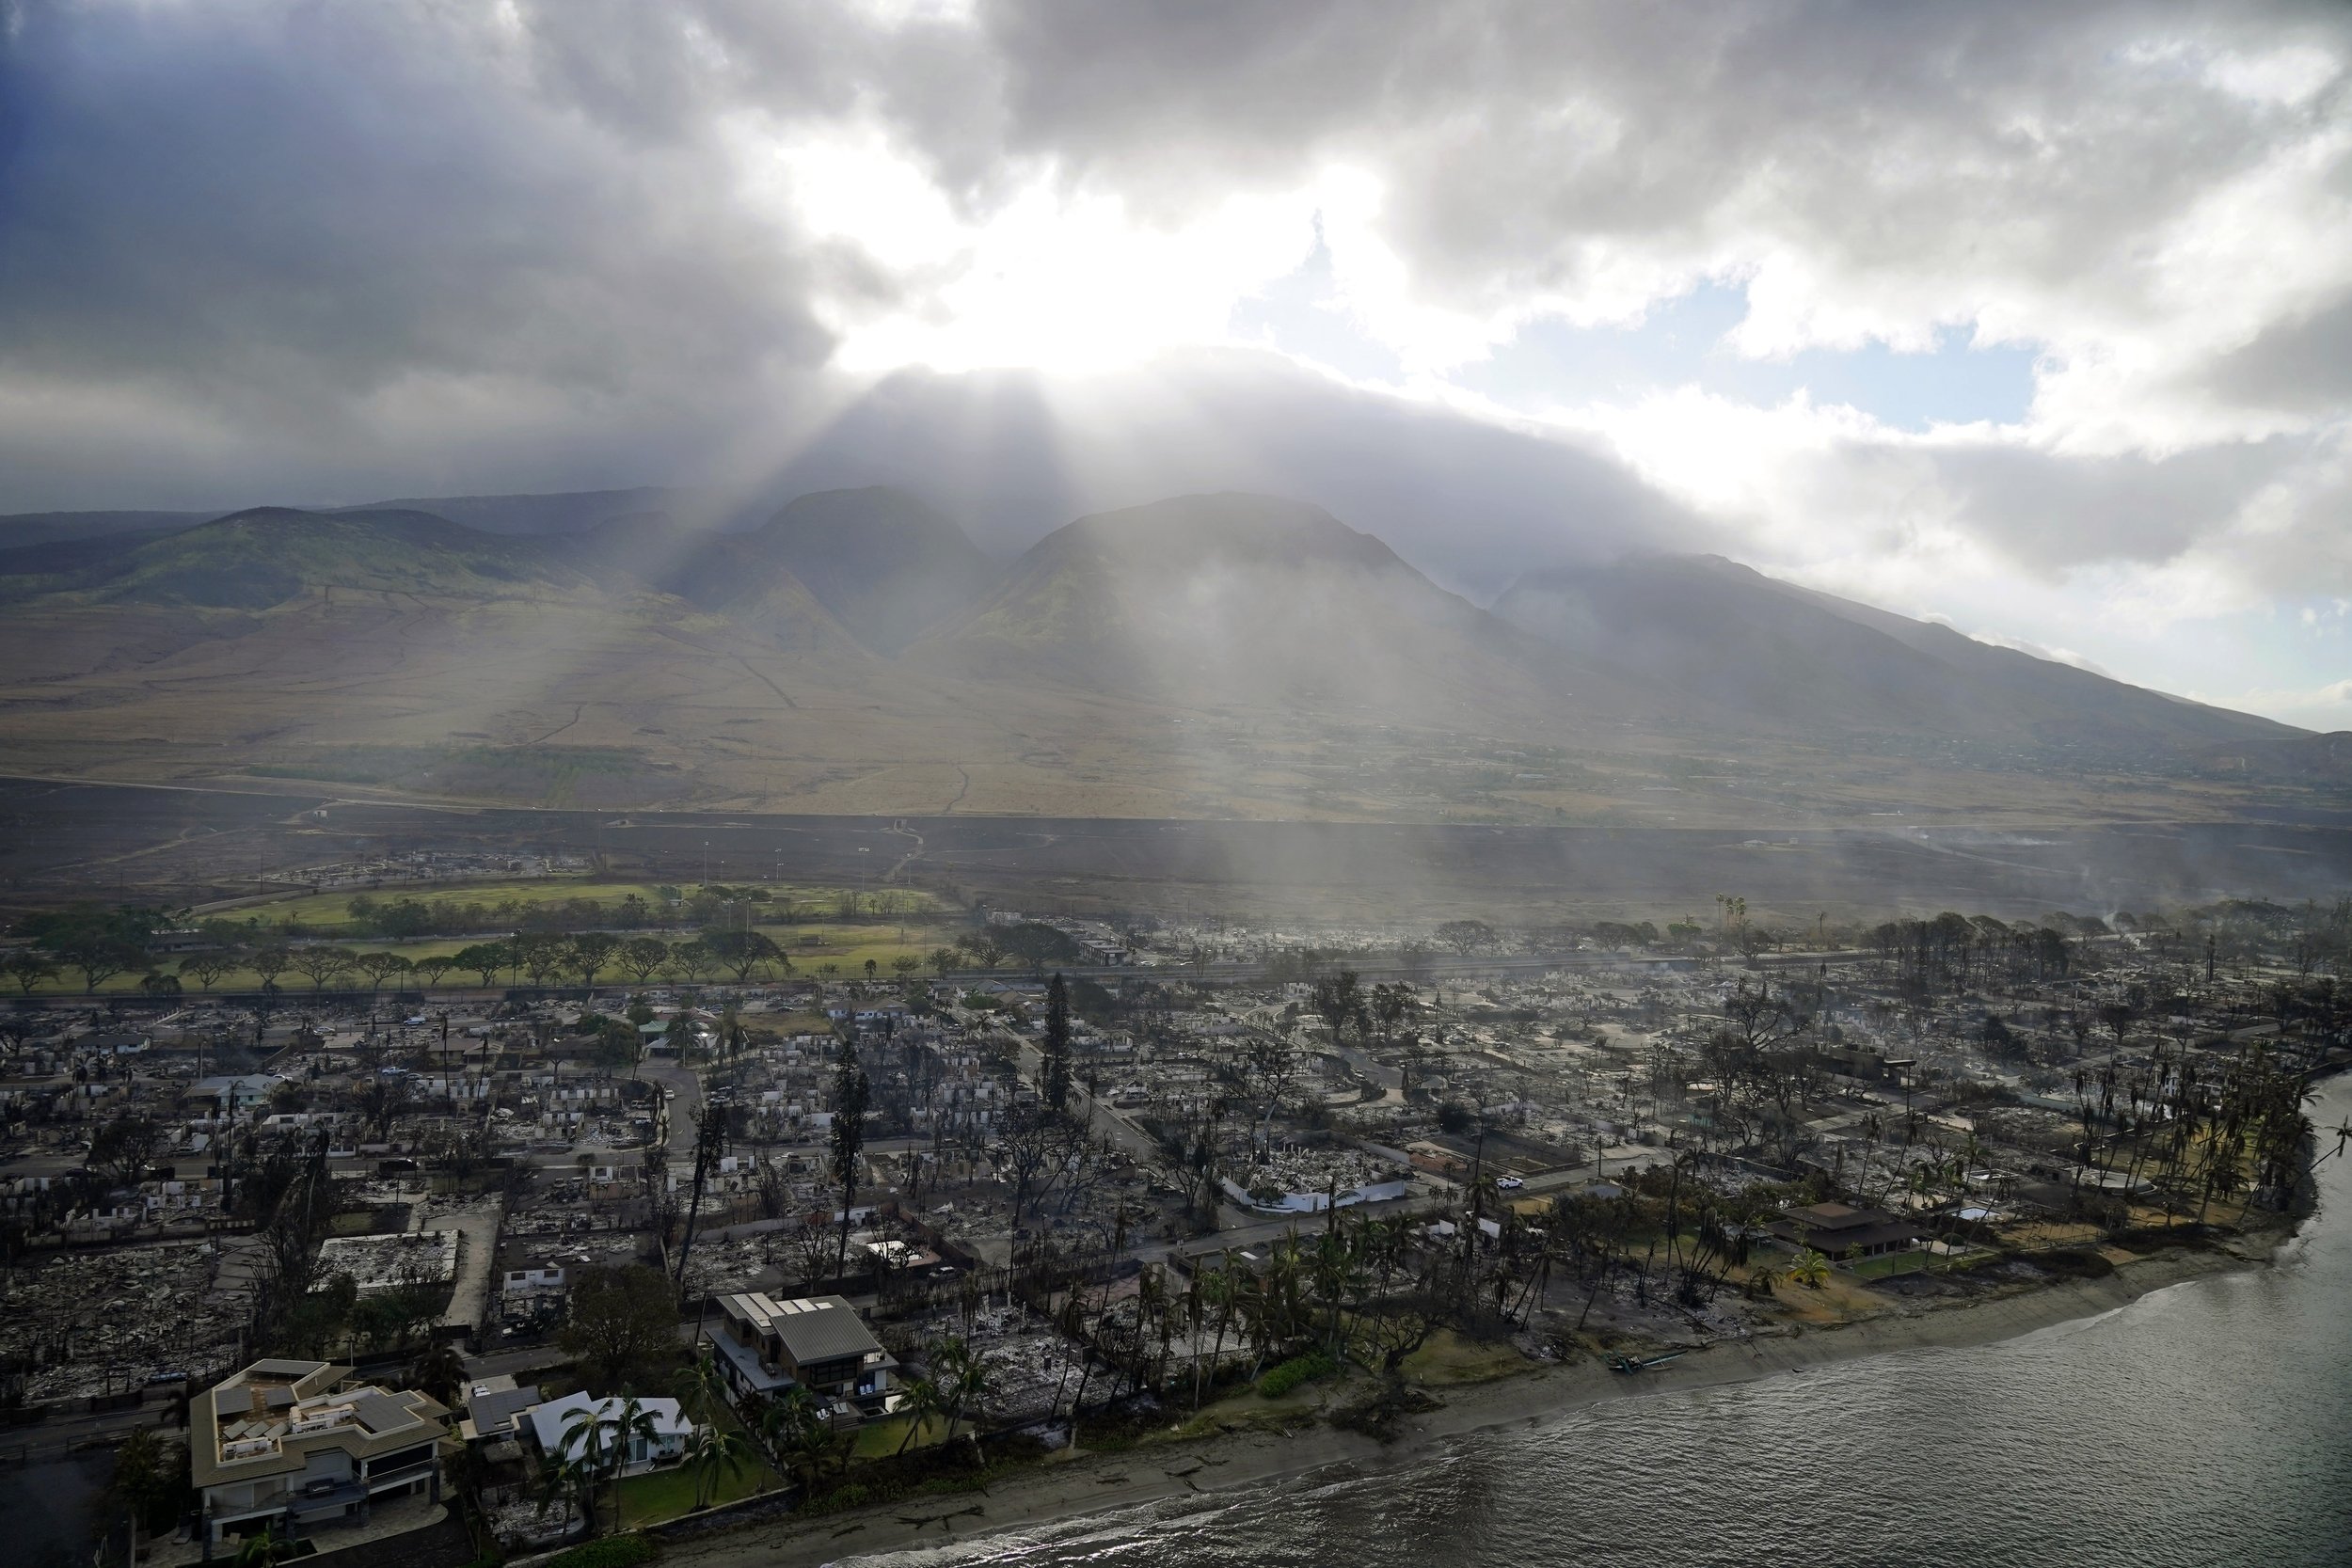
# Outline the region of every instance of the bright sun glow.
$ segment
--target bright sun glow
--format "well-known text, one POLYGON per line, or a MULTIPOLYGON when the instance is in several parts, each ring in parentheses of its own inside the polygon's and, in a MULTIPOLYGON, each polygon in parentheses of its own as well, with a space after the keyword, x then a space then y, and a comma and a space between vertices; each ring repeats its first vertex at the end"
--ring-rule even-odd
POLYGON ((835 363, 853 372, 875 374, 914 364, 947 372, 1010 367, 1085 372, 1133 363, 1172 346, 1224 341, 1235 303, 1298 269, 1313 247, 1315 205, 1311 198, 1235 196, 1175 228, 1153 227, 1114 197, 1068 194, 1044 171, 982 214, 965 213, 925 172, 875 136, 849 140, 742 143, 746 182, 780 221, 837 247, 838 274, 815 297, 821 320, 840 337, 835 363))

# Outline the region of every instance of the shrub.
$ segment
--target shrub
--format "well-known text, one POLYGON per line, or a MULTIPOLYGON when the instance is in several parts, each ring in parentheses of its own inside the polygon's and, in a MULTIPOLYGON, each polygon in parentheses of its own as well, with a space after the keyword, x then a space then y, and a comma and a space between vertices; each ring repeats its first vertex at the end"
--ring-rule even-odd
POLYGON ((1339 1366, 1327 1354, 1318 1351, 1289 1359, 1270 1370, 1259 1379, 1258 1389, 1264 1398, 1278 1398, 1301 1385, 1338 1372, 1339 1366))

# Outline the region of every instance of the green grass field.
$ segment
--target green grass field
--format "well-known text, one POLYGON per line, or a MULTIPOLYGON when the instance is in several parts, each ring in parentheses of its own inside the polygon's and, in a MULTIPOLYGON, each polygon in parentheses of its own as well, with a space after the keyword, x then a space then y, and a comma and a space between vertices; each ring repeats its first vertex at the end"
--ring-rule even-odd
MULTIPOLYGON (((555 877, 528 879, 389 885, 379 889, 342 890, 331 893, 294 893, 264 902, 246 903, 220 914, 240 921, 257 917, 269 924, 294 919, 307 926, 326 927, 345 923, 351 899, 363 895, 384 904, 407 897, 430 905, 437 903, 496 905, 506 901, 532 907, 585 899, 602 906, 616 907, 632 895, 659 909, 666 903, 658 884, 639 881, 603 881, 581 878, 555 877)), ((812 884, 762 882, 747 884, 769 894, 769 910, 781 910, 787 898, 804 921, 835 918, 838 900, 846 889, 812 884)), ((936 898, 921 890, 892 888, 882 890, 890 913, 917 916, 937 911, 936 898)), ((874 895, 873 889, 857 889, 861 911, 874 895)), ((691 883, 680 887, 691 895, 691 883)))
MULTIPOLYGON (((892 964, 901 955, 922 959, 934 948, 953 941, 954 928, 909 922, 903 942, 898 926, 844 928, 793 927, 770 930, 792 959, 791 979, 865 979, 865 961, 875 960, 877 982, 889 983, 899 978, 892 964), (803 944, 803 936, 817 936, 817 945, 803 944), (830 977, 822 973, 827 964, 838 972, 830 977)), ((428 956, 449 955, 486 939, 442 938, 404 942, 357 939, 338 943, 356 953, 388 951, 415 961, 428 956)), ((80 995, 85 989, 79 975, 68 971, 35 987, 31 994, 41 996, 80 995)), ((96 993, 102 996, 137 995, 144 972, 125 972, 100 984, 96 993)), ((219 977, 211 989, 215 992, 251 991, 262 987, 260 975, 242 969, 219 977)), ((289 971, 277 978, 285 998, 294 1002, 314 992, 310 979, 289 971)), ((452 969, 442 975, 437 990, 480 988, 480 975, 475 972, 452 969)), ((714 973, 689 983, 658 973, 648 984, 658 987, 729 984, 728 975, 714 973)), ((610 967, 597 974, 598 988, 635 985, 628 974, 610 967)), ((330 987, 329 995, 367 991, 365 978, 348 976, 330 987)), ((406 974, 386 984, 384 993, 422 989, 421 978, 406 974)), ((206 990, 192 977, 183 977, 183 999, 200 999, 206 990)), ((580 976, 574 972, 557 977, 552 984, 576 987, 580 976)), ((172 974, 178 960, 166 957, 157 967, 172 974)), ((685 941, 684 933, 659 933, 666 941, 685 941)), ((501 989, 509 984, 509 975, 502 971, 496 981, 501 989)), ((929 969, 921 969, 920 977, 931 978, 929 969)))
MULTIPOLYGON (((951 943, 961 927, 946 920, 933 895, 910 889, 883 889, 892 911, 844 923, 835 911, 843 889, 809 883, 755 884, 771 895, 756 927, 780 944, 792 962, 794 978, 864 979, 866 960, 875 962, 877 981, 898 979, 893 963, 902 956, 922 959, 934 948, 951 943), (799 917, 793 924, 775 922, 787 901, 799 917)), ((525 905, 507 913, 514 919, 532 908, 584 899, 615 910, 632 894, 653 909, 655 920, 680 918, 655 883, 554 878, 390 888, 364 892, 380 904, 409 897, 429 904, 525 905)), ((311 937, 361 953, 387 951, 414 960, 451 954, 492 938, 487 935, 399 941, 343 934, 355 891, 330 894, 300 893, 216 911, 216 917, 262 927, 254 946, 275 940, 268 931, 289 921, 299 923, 311 937)), ((209 989, 183 975, 183 995, 259 990, 261 975, 240 970, 221 976, 209 989)), ((69 971, 35 987, 32 995, 83 995, 82 980, 69 971)), ((99 995, 136 994, 145 970, 114 975, 97 987, 99 995)), ((310 980, 289 971, 277 982, 290 999, 313 992, 310 980)), ((479 988, 479 974, 451 970, 435 989, 479 988)), ((607 968, 596 975, 599 987, 632 983, 619 968, 607 968)), ((688 940, 688 931, 663 928, 646 932, 673 943, 688 940)), ((366 981, 347 978, 330 989, 339 992, 367 990, 366 981)), ((415 976, 401 976, 386 990, 417 990, 422 983, 415 976)), ((658 973, 651 985, 693 983, 658 973)), ((166 974, 176 972, 178 959, 166 957, 156 966, 166 974)), ((873 890, 859 889, 860 911, 869 908, 873 890)), ((722 984, 728 977, 715 971, 698 984, 722 984)), ((576 985, 580 977, 575 972, 558 977, 557 984, 576 985)))
MULTIPOLYGON (((693 1468, 683 1465, 626 1479, 619 1483, 624 1526, 634 1528, 677 1517, 695 1509, 700 1480, 693 1468)), ((783 1479, 763 1461, 754 1457, 739 1475, 718 1477, 711 1493, 712 1505, 736 1501, 777 1487, 783 1479)))

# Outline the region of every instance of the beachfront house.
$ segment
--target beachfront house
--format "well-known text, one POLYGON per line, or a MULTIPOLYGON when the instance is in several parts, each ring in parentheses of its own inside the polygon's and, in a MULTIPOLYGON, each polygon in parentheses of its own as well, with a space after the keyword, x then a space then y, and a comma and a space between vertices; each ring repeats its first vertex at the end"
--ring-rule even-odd
POLYGON ((354 1382, 349 1369, 320 1361, 264 1359, 252 1364, 190 1402, 190 1467, 207 1544, 273 1530, 297 1536, 332 1526, 367 1524, 373 1508, 396 1497, 438 1498, 440 1453, 450 1433, 448 1410, 423 1393, 354 1382))
POLYGON ((1879 1209, 1828 1202, 1788 1209, 1768 1226, 1773 1235, 1793 1246, 1812 1248, 1835 1261, 1845 1261, 1907 1250, 1917 1243, 1916 1224, 1879 1209))
POLYGON ((880 1408, 890 1389, 890 1374, 897 1365, 850 1303, 836 1295, 780 1301, 761 1292, 723 1295, 717 1299, 720 1316, 709 1338, 732 1399, 751 1394, 771 1396, 797 1384, 822 1401, 845 1402, 869 1414, 880 1408))
MULTIPOLYGON (((577 1457, 587 1446, 587 1429, 576 1424, 580 1413, 593 1409, 598 1420, 618 1431, 628 1402, 614 1395, 597 1401, 581 1391, 531 1407, 517 1424, 529 1433, 545 1465, 577 1457)), ((649 1398, 637 1401, 640 1410, 651 1418, 651 1435, 631 1433, 619 1468, 622 1475, 633 1475, 681 1460, 696 1428, 675 1398, 649 1398)))

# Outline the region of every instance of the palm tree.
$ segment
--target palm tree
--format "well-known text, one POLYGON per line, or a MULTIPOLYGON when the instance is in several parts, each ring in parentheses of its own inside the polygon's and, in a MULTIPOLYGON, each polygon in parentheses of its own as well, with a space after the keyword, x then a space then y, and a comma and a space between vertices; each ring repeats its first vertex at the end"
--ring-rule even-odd
MULTIPOLYGON (((1222 1263, 1216 1269, 1200 1271, 1198 1276, 1204 1304, 1215 1314, 1216 1331, 1208 1372, 1209 1382, 1214 1383, 1221 1370, 1223 1343, 1233 1320, 1239 1291, 1229 1263, 1222 1263)), ((1200 1382, 1196 1376, 1195 1409, 1199 1407, 1201 1396, 1200 1382)))
POLYGON ((428 1352, 411 1368, 408 1376, 409 1386, 426 1394, 446 1407, 454 1408, 466 1381, 466 1369, 462 1355, 452 1346, 442 1345, 428 1352))
POLYGON ((926 1421, 943 1410, 944 1404, 939 1386, 929 1378, 919 1378, 908 1384, 903 1390, 904 1398, 902 1407, 909 1416, 909 1425, 896 1452, 902 1454, 920 1432, 926 1421))
POLYGON ((706 1352, 676 1373, 674 1387, 682 1405, 704 1421, 716 1421, 725 1396, 725 1386, 714 1354, 706 1352))
POLYGON ((933 1349, 932 1378, 938 1384, 949 1421, 944 1441, 951 1441, 967 1407, 976 1407, 987 1393, 992 1375, 984 1360, 973 1353, 962 1339, 951 1337, 933 1349))
POLYGON ((613 1473, 614 1529, 617 1534, 622 1528, 622 1494, 618 1480, 628 1465, 631 1449, 642 1442, 649 1452, 660 1436, 655 1416, 633 1395, 625 1399, 612 1421, 613 1432, 613 1473))
POLYGON ((685 1459, 696 1475, 696 1508, 707 1508, 714 1499, 721 1478, 739 1476, 748 1467, 752 1455, 751 1446, 738 1432, 719 1426, 715 1421, 698 1426, 687 1446, 685 1459))
POLYGON ((1825 1256, 1813 1248, 1805 1247, 1797 1253, 1786 1271, 1788 1276, 1814 1290, 1819 1290, 1830 1275, 1830 1262, 1825 1256))
POLYGON ((1317 1241, 1307 1259, 1306 1274, 1314 1294, 1327 1309, 1325 1338, 1327 1348, 1338 1348, 1342 1305, 1352 1287, 1358 1283, 1358 1273, 1346 1238, 1335 1230, 1327 1230, 1317 1241))
POLYGON ((152 1427, 135 1428, 117 1451, 114 1472, 106 1489, 109 1499, 123 1507, 128 1516, 131 1561, 137 1561, 139 1533, 146 1515, 168 1494, 178 1470, 178 1459, 152 1427))
POLYGON ((559 1501, 566 1504, 593 1534, 595 1527, 594 1495, 600 1474, 601 1451, 592 1453, 585 1443, 578 1452, 562 1448, 542 1469, 537 1512, 543 1518, 559 1501))
POLYGON ((264 1528, 261 1533, 247 1538, 233 1560, 234 1568, 273 1568, 293 1557, 296 1549, 294 1542, 278 1534, 274 1525, 264 1528))
POLYGON ((758 1434, 774 1462, 793 1468, 805 1484, 812 1484, 821 1474, 826 1461, 836 1450, 831 1427, 818 1402, 806 1387, 795 1385, 766 1402, 757 1421, 758 1434))

